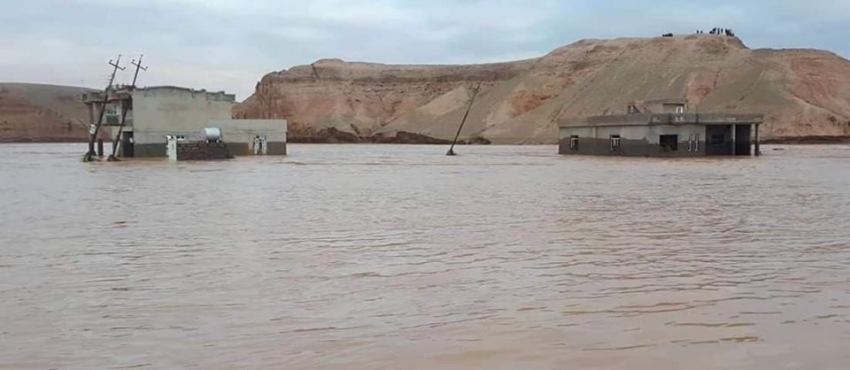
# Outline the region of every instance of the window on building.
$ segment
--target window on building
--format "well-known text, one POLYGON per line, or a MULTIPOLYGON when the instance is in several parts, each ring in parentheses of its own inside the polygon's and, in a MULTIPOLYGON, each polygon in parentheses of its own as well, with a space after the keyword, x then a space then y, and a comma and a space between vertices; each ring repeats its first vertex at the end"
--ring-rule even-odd
POLYGON ((675 113, 680 114, 681 114, 685 113, 685 109, 684 105, 677 105, 675 109, 675 113))
POLYGON ((579 146, 579 136, 575 135, 571 135, 573 136, 570 136, 570 149, 573 150, 578 150, 579 146))
POLYGON ((660 135, 659 142, 660 145, 663 151, 677 151, 678 141, 678 135, 660 135))
POLYGON ((696 133, 691 133, 690 135, 689 133, 688 146, 688 151, 691 152, 699 152, 699 148, 700 134, 696 133))
POLYGON ((620 144, 621 138, 620 140, 620 135, 611 135, 610 138, 610 150, 612 151, 616 151, 620 149, 620 144))

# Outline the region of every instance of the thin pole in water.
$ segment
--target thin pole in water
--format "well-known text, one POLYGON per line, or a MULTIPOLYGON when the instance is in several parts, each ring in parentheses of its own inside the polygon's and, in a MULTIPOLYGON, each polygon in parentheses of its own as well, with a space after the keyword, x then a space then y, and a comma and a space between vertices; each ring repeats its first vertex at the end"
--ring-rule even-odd
MULTIPOLYGON (((122 114, 119 129, 115 139, 112 146, 112 153, 109 157, 109 160, 115 161, 119 142, 126 122, 127 111, 129 108, 129 104, 122 103, 122 114)), ((136 67, 132 83, 129 90, 130 90, 131 96, 130 100, 132 103, 132 91, 136 89, 137 79, 140 71, 147 71, 147 67, 144 67, 141 65, 143 57, 143 54, 140 54, 139 61, 132 60, 131 64, 136 67)))
POLYGON ((480 84, 473 90, 473 94, 471 98, 468 106, 461 123, 453 140, 450 148, 446 154, 448 156, 455 156, 456 154, 453 149, 456 144, 462 129, 469 114, 472 106, 476 97, 480 90, 481 85, 480 84))
POLYGON ((95 141, 103 119, 106 107, 109 101, 109 93, 113 86, 113 83, 118 70, 123 70, 126 68, 120 67, 120 63, 121 55, 119 54, 117 59, 113 62, 111 59, 108 64, 113 67, 113 70, 106 88, 103 93, 103 102, 102 100, 97 122, 92 124, 89 132, 90 136, 88 144, 88 152, 84 155, 83 160, 85 162, 90 162, 95 154, 95 141))

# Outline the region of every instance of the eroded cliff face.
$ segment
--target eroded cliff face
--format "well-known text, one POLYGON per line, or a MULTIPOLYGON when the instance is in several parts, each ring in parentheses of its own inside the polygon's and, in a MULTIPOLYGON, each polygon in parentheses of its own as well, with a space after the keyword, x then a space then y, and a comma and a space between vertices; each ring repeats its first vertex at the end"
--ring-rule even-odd
POLYGON ((400 133, 448 141, 453 137, 475 87, 481 86, 461 137, 468 140, 491 141, 497 143, 555 143, 558 122, 582 116, 624 112, 628 101, 645 99, 688 98, 693 109, 704 112, 766 113, 766 123, 763 131, 767 138, 850 135, 850 62, 832 53, 814 50, 750 50, 738 38, 703 34, 667 38, 600 40, 584 40, 558 49, 537 59, 497 64, 462 66, 401 66, 321 60, 316 63, 266 75, 257 85, 255 93, 234 109, 234 116, 241 118, 287 118, 290 122, 290 138, 294 141, 323 141, 330 131, 349 140, 376 141, 375 136, 386 140, 400 133))
POLYGON ((238 118, 289 118, 290 139, 294 141, 322 141, 329 131, 352 134, 359 138, 368 138, 385 132, 388 123, 403 120, 420 111, 433 115, 448 115, 467 103, 470 85, 494 86, 518 76, 527 62, 470 66, 392 66, 363 63, 346 63, 339 60, 321 60, 313 64, 267 75, 257 84, 257 92, 234 109, 234 116, 238 118))
POLYGON ((0 142, 20 142, 37 141, 42 142, 85 141, 88 137, 85 108, 80 99, 83 89, 73 87, 27 84, 0 84, 0 142))

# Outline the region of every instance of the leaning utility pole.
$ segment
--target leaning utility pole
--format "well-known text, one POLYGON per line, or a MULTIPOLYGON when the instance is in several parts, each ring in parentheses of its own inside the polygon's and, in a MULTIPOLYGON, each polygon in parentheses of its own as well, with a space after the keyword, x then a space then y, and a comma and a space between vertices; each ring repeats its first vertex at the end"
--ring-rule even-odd
POLYGON ((98 121, 92 124, 89 131, 90 136, 88 146, 88 152, 84 155, 83 160, 85 162, 90 162, 95 155, 94 144, 96 140, 98 132, 102 122, 106 107, 109 101, 109 92, 112 87, 114 80, 118 70, 124 70, 125 68, 120 67, 120 61, 121 55, 119 54, 115 62, 111 60, 109 61, 109 65, 113 66, 113 70, 106 88, 104 91, 103 100, 101 104, 98 121))
POLYGON ((467 118, 471 109, 475 99, 481 88, 481 83, 473 90, 473 94, 471 98, 468 106, 461 123, 453 140, 450 148, 446 154, 448 156, 454 156, 456 155, 453 149, 456 143, 467 118))
MULTIPOLYGON (((115 161, 119 141, 125 127, 126 117, 128 111, 132 103, 132 98, 128 102, 122 100, 121 104, 122 106, 122 114, 119 129, 112 146, 112 153, 108 159, 110 161, 115 161)), ((131 85, 129 88, 131 95, 136 86, 137 80, 140 70, 147 71, 147 67, 141 65, 144 54, 140 54, 139 62, 132 60, 131 64, 136 67, 131 85)))

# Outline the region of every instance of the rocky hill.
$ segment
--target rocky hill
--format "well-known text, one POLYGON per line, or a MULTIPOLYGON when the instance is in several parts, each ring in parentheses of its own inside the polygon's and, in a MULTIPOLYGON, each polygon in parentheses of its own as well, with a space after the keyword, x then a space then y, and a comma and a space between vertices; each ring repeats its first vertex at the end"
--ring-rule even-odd
POLYGON ((84 106, 81 101, 81 93, 85 90, 77 87, 31 84, 7 83, 0 83, 0 142, 55 141, 85 141, 87 137, 87 114, 84 106))
POLYGON ((310 65, 268 74, 257 84, 255 93, 234 109, 234 116, 244 118, 280 117, 290 119, 290 136, 293 141, 393 141, 397 136, 405 141, 449 139, 453 137, 474 88, 480 85, 481 91, 472 108, 462 138, 499 143, 555 143, 558 121, 582 116, 624 112, 627 102, 634 100, 668 98, 687 98, 700 112, 759 112, 767 114, 763 133, 767 138, 834 137, 850 135, 850 61, 829 52, 814 50, 751 50, 735 37, 704 34, 691 35, 648 39, 584 40, 558 49, 540 58, 509 63, 463 66, 426 66, 349 63, 338 60, 321 60, 310 65))

